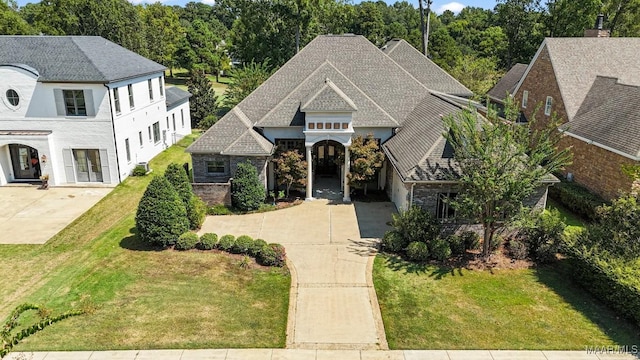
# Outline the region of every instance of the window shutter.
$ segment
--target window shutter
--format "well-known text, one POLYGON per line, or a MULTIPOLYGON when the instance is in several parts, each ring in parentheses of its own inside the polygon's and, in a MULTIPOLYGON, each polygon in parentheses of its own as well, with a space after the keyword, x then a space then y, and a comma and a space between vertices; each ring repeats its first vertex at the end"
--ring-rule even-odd
POLYGON ((66 114, 65 104, 64 101, 62 89, 54 89, 54 95, 57 113, 58 116, 65 116, 66 114))
POLYGON ((107 149, 101 149, 99 150, 100 156, 100 160, 102 172, 103 183, 110 184, 111 182, 109 161, 108 156, 107 149))
POLYGON ((96 115, 93 95, 93 91, 89 89, 85 90, 84 91, 84 96, 87 113, 87 116, 94 116, 96 115))
POLYGON ((73 165, 73 161, 72 150, 70 149, 63 149, 63 159, 67 183, 75 183, 75 173, 73 165))

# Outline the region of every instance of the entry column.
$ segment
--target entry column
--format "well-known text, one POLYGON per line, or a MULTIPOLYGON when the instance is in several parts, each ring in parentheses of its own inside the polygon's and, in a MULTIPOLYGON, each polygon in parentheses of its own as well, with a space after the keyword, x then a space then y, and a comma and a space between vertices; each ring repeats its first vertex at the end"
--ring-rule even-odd
POLYGON ((343 201, 346 202, 351 202, 350 195, 350 188, 348 179, 348 175, 350 171, 350 147, 345 145, 345 152, 344 177, 343 182, 344 180, 344 188, 343 201))
POLYGON ((313 186, 312 181, 313 175, 312 162, 312 146, 306 146, 306 153, 307 169, 307 173, 306 196, 306 200, 313 200, 313 186))

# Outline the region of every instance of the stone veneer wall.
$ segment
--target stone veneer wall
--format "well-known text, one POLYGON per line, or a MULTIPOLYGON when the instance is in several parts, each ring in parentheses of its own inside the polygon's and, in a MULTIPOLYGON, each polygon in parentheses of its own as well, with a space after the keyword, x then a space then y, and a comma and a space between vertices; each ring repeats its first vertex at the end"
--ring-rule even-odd
POLYGON ((627 192, 631 190, 632 181, 627 175, 622 172, 622 165, 638 165, 638 162, 609 151, 595 145, 591 145, 583 141, 569 136, 565 136, 559 145, 561 148, 572 146, 573 158, 572 164, 567 166, 564 172, 565 176, 569 172, 573 174, 574 181, 607 200, 610 200, 617 197, 620 191, 627 192))
POLYGON ((192 154, 193 177, 195 183, 226 183, 236 172, 238 163, 249 160, 257 168, 260 181, 264 184, 266 189, 266 182, 267 176, 266 172, 268 157, 231 156, 215 154, 192 154), (206 161, 224 160, 226 173, 218 175, 212 175, 207 173, 206 161))
POLYGON ((195 194, 201 198, 208 206, 211 206, 219 204, 224 204, 231 207, 231 185, 230 181, 225 183, 192 183, 192 187, 195 194))

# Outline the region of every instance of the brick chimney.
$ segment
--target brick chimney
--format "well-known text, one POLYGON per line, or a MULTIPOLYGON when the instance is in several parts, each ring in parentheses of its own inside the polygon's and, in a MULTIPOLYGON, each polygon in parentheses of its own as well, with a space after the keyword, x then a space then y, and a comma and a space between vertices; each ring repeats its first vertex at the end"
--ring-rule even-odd
POLYGON ((584 37, 595 37, 599 38, 606 37, 610 37, 610 30, 603 29, 604 19, 604 15, 600 13, 597 17, 595 24, 594 29, 589 29, 585 30, 584 35, 584 37))

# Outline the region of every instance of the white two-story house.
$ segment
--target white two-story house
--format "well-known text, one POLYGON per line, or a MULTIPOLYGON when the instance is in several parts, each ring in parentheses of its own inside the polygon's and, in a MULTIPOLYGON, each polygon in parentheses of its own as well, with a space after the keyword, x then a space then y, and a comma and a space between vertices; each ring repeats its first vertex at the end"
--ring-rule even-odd
POLYGON ((74 36, 0 36, 0 186, 13 182, 33 181, 41 175, 49 175, 49 185, 90 184, 117 184, 130 175, 137 164, 146 162, 181 137, 190 133, 189 92, 176 88, 165 88, 164 79, 165 67, 100 37, 74 36))

